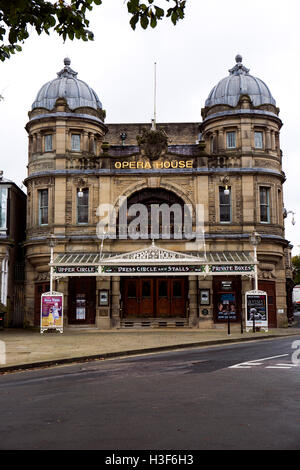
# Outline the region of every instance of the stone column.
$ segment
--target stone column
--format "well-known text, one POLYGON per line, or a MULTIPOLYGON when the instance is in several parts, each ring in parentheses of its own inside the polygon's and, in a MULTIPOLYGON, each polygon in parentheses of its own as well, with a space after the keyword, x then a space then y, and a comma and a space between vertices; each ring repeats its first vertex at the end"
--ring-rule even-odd
POLYGON ((270 130, 266 130, 266 150, 271 150, 271 134, 270 130))
POLYGON ((271 133, 271 145, 272 151, 275 151, 276 149, 275 132, 275 131, 272 130, 271 133))
POLYGON ((36 143, 37 150, 36 148, 37 153, 41 153, 42 151, 42 140, 41 133, 38 132, 37 135, 37 145, 36 143))
POLYGON ((89 150, 89 135, 87 131, 84 131, 83 134, 83 142, 82 151, 84 152, 88 152, 89 150))
POLYGON ((37 149, 37 136, 35 132, 32 136, 33 141, 32 144, 32 153, 36 153, 37 149))
POLYGON ((118 276, 112 276, 111 279, 111 317, 112 315, 111 322, 111 326, 114 328, 120 327, 120 277, 118 276))
POLYGON ((220 151, 224 151, 225 147, 224 136, 224 132, 223 130, 219 130, 218 147, 218 148, 220 151))

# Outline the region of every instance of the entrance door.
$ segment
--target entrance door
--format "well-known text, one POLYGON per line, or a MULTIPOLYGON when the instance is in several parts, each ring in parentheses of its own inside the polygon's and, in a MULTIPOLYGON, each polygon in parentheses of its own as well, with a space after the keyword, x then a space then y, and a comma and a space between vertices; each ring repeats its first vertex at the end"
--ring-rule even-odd
POLYGON ((182 317, 186 317, 186 300, 187 286, 186 288, 187 279, 181 278, 157 278, 159 277, 145 278, 125 278, 122 282, 122 288, 121 286, 123 305, 124 318, 133 317, 174 317, 178 316, 182 317))
POLYGON ((275 282, 273 281, 258 281, 258 289, 267 292, 268 298, 268 326, 271 328, 276 328, 277 326, 276 309, 276 295, 275 282))
POLYGON ((186 304, 186 283, 185 279, 171 279, 171 308, 172 316, 185 316, 186 304))
POLYGON ((139 287, 139 315, 143 317, 153 317, 154 315, 154 301, 153 282, 153 278, 147 279, 141 278, 138 283, 139 287))
POLYGON ((96 296, 96 277, 69 277, 69 297, 68 320, 68 324, 95 324, 96 296))

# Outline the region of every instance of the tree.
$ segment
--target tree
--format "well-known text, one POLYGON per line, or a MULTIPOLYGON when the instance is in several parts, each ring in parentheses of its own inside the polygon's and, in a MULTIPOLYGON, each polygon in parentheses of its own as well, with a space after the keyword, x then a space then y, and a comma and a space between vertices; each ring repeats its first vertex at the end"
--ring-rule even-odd
POLYGON ((295 284, 297 285, 300 284, 300 255, 295 255, 297 256, 292 257, 293 275, 295 284))
MULTIPOLYGON (((102 0, 58 0, 55 2, 48 0, 0 0, 0 43, 0 60, 3 61, 16 52, 22 50, 20 43, 23 43, 29 36, 29 31, 28 29, 31 25, 39 35, 43 32, 49 35, 52 29, 65 40, 68 38, 72 41, 74 38, 86 41, 94 39, 94 34, 88 29, 89 21, 85 15, 95 7, 102 5, 102 0)), ((183 18, 185 8, 186 0, 162 0, 168 3, 169 8, 162 8, 153 2, 157 0, 126 0, 128 11, 131 17, 129 22, 133 30, 139 22, 144 30, 149 26, 153 28, 157 26, 157 22, 166 16, 176 25, 177 21, 183 18)))

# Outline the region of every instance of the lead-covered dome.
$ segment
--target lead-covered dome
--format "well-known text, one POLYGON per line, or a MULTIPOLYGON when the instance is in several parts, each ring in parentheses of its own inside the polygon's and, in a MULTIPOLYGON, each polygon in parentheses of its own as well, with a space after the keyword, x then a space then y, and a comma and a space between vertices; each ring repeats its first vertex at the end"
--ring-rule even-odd
POLYGON ((57 73, 58 77, 53 80, 48 82, 40 89, 32 106, 32 110, 36 108, 45 108, 49 110, 53 109, 58 98, 64 98, 71 110, 81 107, 90 107, 97 110, 102 109, 102 105, 95 91, 85 82, 77 78, 77 72, 71 69, 70 64, 71 62, 69 58, 64 58, 64 67, 61 71, 57 73))
POLYGON ((216 105, 228 105, 233 107, 237 106, 239 99, 241 95, 249 95, 254 107, 266 104, 270 104, 276 107, 276 102, 271 93, 267 85, 261 80, 249 74, 249 70, 242 63, 242 56, 237 55, 235 59, 237 64, 233 68, 229 70, 230 75, 219 82, 211 91, 205 103, 205 107, 210 107, 216 105))

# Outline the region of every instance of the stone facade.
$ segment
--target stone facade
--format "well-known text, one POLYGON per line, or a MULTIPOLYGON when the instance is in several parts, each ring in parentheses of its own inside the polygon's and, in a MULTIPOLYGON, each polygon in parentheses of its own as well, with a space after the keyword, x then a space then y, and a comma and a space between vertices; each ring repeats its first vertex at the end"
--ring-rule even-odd
MULTIPOLYGON (((271 302, 272 326, 287 326, 286 279, 289 275, 286 266, 287 242, 284 237, 283 196, 282 186, 285 180, 281 165, 282 161, 279 138, 282 123, 274 100, 255 106, 251 93, 238 96, 236 106, 223 103, 210 104, 202 109, 202 123, 103 124, 104 114, 102 109, 88 106, 71 108, 67 98, 58 96, 53 108, 33 107, 26 128, 29 138, 27 225, 26 254, 26 322, 33 324, 39 322, 39 295, 49 287, 49 271, 50 249, 47 240, 50 234, 54 235, 56 242, 54 250, 55 255, 83 253, 95 254, 102 250, 104 256, 112 256, 118 253, 127 253, 147 247, 151 241, 126 239, 106 239, 102 245, 96 232, 98 220, 97 209, 100 204, 110 204, 117 209, 120 196, 130 198, 149 190, 153 191, 153 197, 158 194, 173 195, 192 208, 193 229, 196 229, 196 205, 204 205, 205 252, 253 252, 248 236, 254 231, 259 233, 261 240, 258 250, 259 270, 259 285, 263 290, 268 289, 271 302), (84 189, 89 196, 85 222, 81 223, 78 218, 78 193, 84 189), (164 134, 168 145, 148 150, 140 136, 149 136, 150 141, 164 134), (228 186, 230 193, 228 220, 222 220, 224 209, 220 201, 220 193, 228 186), (43 224, 44 209, 41 202, 42 194, 47 194, 47 216, 43 224), (80 147, 74 148, 73 135, 79 136, 80 147), (46 139, 51 134, 51 146, 46 147, 46 139), (262 202, 262 190, 267 195, 268 201, 262 202)), ((96 293, 88 301, 93 312, 86 316, 84 323, 103 328, 115 328, 123 325, 129 297, 124 297, 128 284, 118 276, 103 277, 96 276, 96 293), (109 291, 109 303, 105 306, 100 304, 99 291, 109 291)), ((216 276, 187 276, 184 313, 185 324, 194 328, 221 327, 216 319, 217 291, 216 276), (204 307, 199 301, 199 291, 209 290, 209 302, 204 307)), ((72 313, 77 297, 70 276, 58 280, 55 289, 65 294, 65 324, 76 324, 76 318, 72 313)), ((169 239, 165 240, 161 237, 155 242, 164 249, 182 253, 192 252, 186 240, 169 239)), ((233 281, 234 295, 239 297, 240 310, 245 308, 244 293, 253 287, 251 278, 241 276, 238 283, 233 281)), ((157 312, 150 316, 152 322, 160 317, 157 312)), ((224 282, 233 278, 226 274, 224 282)), ((139 319, 144 317, 139 310, 139 319)))

